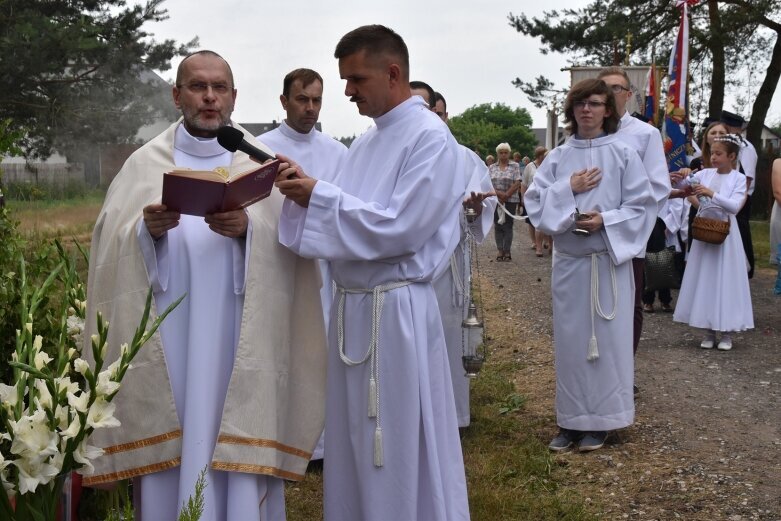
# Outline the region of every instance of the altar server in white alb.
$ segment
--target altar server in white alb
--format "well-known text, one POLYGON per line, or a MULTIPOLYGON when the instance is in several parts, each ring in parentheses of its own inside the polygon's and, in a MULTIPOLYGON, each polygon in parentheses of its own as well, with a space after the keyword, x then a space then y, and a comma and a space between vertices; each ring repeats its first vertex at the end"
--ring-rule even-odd
POLYGON ((453 182, 454 172, 462 172, 461 152, 451 133, 420 98, 410 96, 408 51, 401 37, 385 26, 363 26, 343 36, 335 50, 341 76, 346 82, 345 93, 363 115, 373 118, 375 126, 357 139, 349 149, 345 163, 334 184, 311 178, 292 160, 281 166, 276 185, 287 197, 280 222, 280 242, 303 256, 329 260, 337 290, 329 327, 324 482, 324 514, 327 521, 400 519, 463 520, 469 517, 464 470, 442 322, 431 282, 445 270, 460 237, 459 216, 465 185, 453 182))
MULTIPOLYGON (((658 129, 630 115, 625 107, 633 94, 631 82, 626 72, 621 67, 610 67, 601 70, 598 77, 604 81, 613 92, 620 120, 617 135, 618 139, 629 145, 638 153, 651 186, 657 205, 657 209, 645 236, 645 241, 649 239, 656 217, 660 213, 671 192, 671 187, 666 158, 660 133, 658 129)), ((642 295, 644 291, 645 244, 632 263, 635 285, 633 340, 633 351, 637 351, 642 331, 643 321, 642 295)))
POLYGON ((172 98, 184 117, 133 154, 111 184, 93 233, 88 288, 88 316, 100 310, 110 323, 108 360, 117 358, 121 343, 131 338, 141 314, 149 285, 153 288, 155 309, 161 311, 182 295, 187 295, 135 359, 116 401, 121 428, 96 432, 92 442, 106 450, 95 462, 95 473, 84 481, 95 484, 135 477, 136 514, 140 520, 176 520, 179 510, 194 493, 199 474, 206 469, 205 506, 202 521, 285 520, 283 479, 301 480, 322 427, 325 380, 325 338, 322 320, 300 320, 292 316, 321 317, 316 263, 293 254, 278 243, 278 220, 284 198, 278 192, 246 209, 200 217, 179 214, 160 204, 164 172, 183 167, 204 170, 229 166, 232 173, 258 166, 245 153, 229 153, 216 142, 217 129, 230 123, 236 95, 232 73, 226 61, 212 51, 199 51, 185 58, 179 66, 172 98))
MULTIPOLYGON (((287 73, 283 81, 283 91, 279 99, 287 116, 278 127, 257 137, 263 143, 276 153, 280 153, 295 160, 313 178, 333 182, 347 153, 347 149, 342 143, 319 131, 315 128, 322 105, 323 93, 323 81, 321 75, 312 69, 300 68, 287 73)), ((333 297, 330 269, 326 261, 320 261, 322 284, 320 291, 325 323, 328 323, 330 310, 333 297)), ((322 460, 325 454, 322 435, 312 455, 312 460, 322 460)))
POLYGON ((551 151, 538 170, 524 200, 530 220, 542 232, 554 236, 552 287, 556 377, 556 410, 559 433, 549 445, 551 450, 562 451, 576 446, 582 452, 603 447, 609 431, 633 424, 634 416, 632 344, 634 284, 631 260, 644 249, 649 219, 655 220, 657 203, 637 151, 616 137, 619 120, 613 93, 601 79, 587 79, 574 85, 565 100, 565 117, 572 135, 565 144, 551 151))
POLYGON ((733 344, 732 333, 754 328, 752 305, 748 277, 750 267, 743 248, 736 217, 745 202, 747 189, 745 176, 735 169, 742 141, 739 135, 728 134, 716 137, 711 147, 711 168, 702 170, 694 174, 697 184, 693 186, 693 194, 708 198, 702 200, 700 213, 705 217, 723 220, 728 217, 730 224, 729 232, 723 244, 711 244, 697 239, 693 240, 673 320, 706 330, 700 347, 707 349, 713 348, 716 342, 716 331, 722 334, 716 347, 721 350, 730 350, 733 344))
MULTIPOLYGON (((442 318, 448 353, 459 428, 463 429, 469 426, 471 421, 470 406, 470 379, 466 376, 462 359, 465 349, 465 343, 470 341, 462 326, 463 321, 466 316, 470 297, 471 271, 471 255, 467 230, 477 244, 481 243, 489 232, 493 224, 493 216, 497 200, 493 195, 493 187, 486 165, 475 153, 464 146, 460 146, 464 159, 465 204, 470 205, 477 216, 472 222, 468 222, 463 211, 461 213, 461 233, 458 245, 450 260, 450 268, 433 282, 442 318)), ((440 94, 435 92, 435 107, 441 103, 441 110, 435 111, 445 124, 448 120, 445 98, 440 94)), ((454 181, 458 180, 459 176, 454 176, 454 181)))

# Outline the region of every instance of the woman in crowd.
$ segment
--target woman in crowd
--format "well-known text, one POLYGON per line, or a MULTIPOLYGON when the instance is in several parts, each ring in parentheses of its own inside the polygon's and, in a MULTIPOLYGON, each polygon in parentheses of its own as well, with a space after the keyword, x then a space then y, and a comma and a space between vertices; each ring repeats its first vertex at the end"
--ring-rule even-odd
POLYGON ((496 261, 510 261, 514 220, 511 216, 515 215, 519 199, 518 193, 521 183, 521 174, 519 164, 510 160, 511 147, 506 143, 501 143, 496 148, 498 161, 489 166, 489 173, 494 189, 499 200, 494 220, 495 234, 497 249, 496 261))
POLYGON ((775 288, 775 294, 781 294, 781 158, 774 160, 772 167, 771 182, 774 202, 771 214, 770 225, 770 263, 778 265, 778 276, 775 288))
POLYGON ((556 379, 556 409, 559 432, 549 445, 552 451, 563 451, 576 446, 581 452, 602 448, 610 431, 632 425, 634 418, 632 330, 633 326, 634 281, 631 260, 643 250, 656 213, 656 203, 642 162, 636 152, 616 138, 619 118, 613 93, 601 79, 587 79, 574 85, 566 98, 564 110, 571 136, 565 144, 552 150, 538 169, 524 199, 531 223, 539 230, 554 237, 552 288, 556 379))
MULTIPOLYGON (((700 203, 703 209, 715 210, 728 216, 731 228, 723 244, 712 244, 698 240, 693 241, 673 319, 705 330, 705 335, 699 347, 707 349, 713 348, 716 341, 716 332, 721 332, 721 338, 716 348, 729 351, 733 345, 731 333, 753 328, 753 313, 748 278, 748 266, 735 216, 741 210, 746 198, 746 177, 734 169, 740 149, 740 136, 730 134, 716 137, 710 145, 710 167, 694 174, 695 183, 687 179, 682 182, 690 184, 694 196, 708 198, 700 203)), ((708 218, 718 217, 709 213, 708 218)))

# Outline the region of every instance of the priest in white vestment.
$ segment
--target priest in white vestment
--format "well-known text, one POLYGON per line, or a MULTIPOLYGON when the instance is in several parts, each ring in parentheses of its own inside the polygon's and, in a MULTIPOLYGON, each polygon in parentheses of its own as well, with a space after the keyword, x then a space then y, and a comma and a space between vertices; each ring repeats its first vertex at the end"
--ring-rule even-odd
POLYGON ((324 485, 325 520, 463 520, 469 518, 465 476, 441 317, 431 282, 448 268, 450 258, 460 238, 459 216, 465 185, 453 182, 453 173, 463 171, 462 152, 450 133, 419 97, 410 97, 407 48, 395 32, 381 26, 365 26, 344 35, 336 50, 341 77, 347 81, 345 93, 358 107, 360 113, 374 118, 375 125, 351 145, 344 165, 334 183, 311 179, 294 161, 281 165, 277 185, 287 197, 280 222, 280 242, 303 256, 329 260, 338 290, 329 328, 324 485))
MULTIPOLYGON (((198 51, 181 61, 172 95, 184 117, 133 154, 111 184, 93 234, 88 287, 88 317, 100 310, 110 323, 108 360, 115 358, 121 343, 130 339, 140 317, 149 285, 154 290, 154 315, 183 295, 187 295, 136 358, 115 401, 121 428, 96 432, 92 440, 106 452, 95 461, 95 473, 84 480, 89 485, 135 477, 137 520, 176 519, 181 508, 194 493, 198 474, 206 470, 203 520, 284 520, 284 482, 278 478, 301 479, 322 426, 325 358, 323 322, 294 320, 290 311, 320 317, 317 265, 292 254, 277 243, 277 224, 283 198, 277 193, 245 209, 199 217, 179 214, 160 204, 163 173, 181 167, 204 170, 227 166, 232 174, 257 166, 243 153, 230 154, 216 142, 216 129, 230 122, 236 94, 229 65, 212 51, 198 51)), ((94 322, 89 322, 87 332, 94 332, 94 322)))
MULTIPOLYGON (((276 153, 280 153, 293 159, 313 178, 333 182, 342 164, 348 149, 340 142, 315 128, 322 105, 323 81, 320 74, 311 69, 302 68, 289 72, 283 80, 283 91, 279 98, 287 116, 278 127, 256 138, 276 153)), ((320 293, 325 323, 327 326, 333 297, 332 284, 328 262, 320 260, 319 264, 323 280, 320 293)), ((322 435, 312 454, 312 460, 322 460, 324 456, 324 439, 322 435)))
POLYGON ((529 217, 535 227, 554 237, 552 284, 556 378, 556 414, 560 431, 549 446, 555 452, 577 447, 581 452, 602 448, 609 431, 626 427, 634 421, 632 329, 632 304, 635 288, 630 261, 644 248, 649 219, 656 220, 656 201, 639 157, 635 151, 616 137, 618 119, 613 94, 601 80, 589 79, 574 85, 565 102, 565 114, 573 134, 565 144, 551 151, 538 170, 524 200, 529 217))

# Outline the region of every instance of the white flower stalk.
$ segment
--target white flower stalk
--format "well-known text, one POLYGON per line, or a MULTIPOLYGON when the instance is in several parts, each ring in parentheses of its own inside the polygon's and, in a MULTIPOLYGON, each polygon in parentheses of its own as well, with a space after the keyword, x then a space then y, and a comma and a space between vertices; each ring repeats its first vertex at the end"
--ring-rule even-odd
POLYGON ((35 491, 39 485, 45 485, 58 475, 59 471, 55 466, 40 458, 21 458, 13 461, 13 465, 18 468, 19 494, 23 495, 29 492, 31 493, 35 491))
POLYGON ((52 396, 45 382, 41 380, 35 379, 34 386, 38 394, 37 401, 39 407, 48 410, 52 410, 52 396))
POLYGON ((73 417, 73 419, 66 429, 61 432, 60 435, 63 439, 71 439, 77 437, 81 430, 82 424, 79 415, 75 414, 73 417))
POLYGON ((86 439, 81 442, 77 448, 73 453, 74 461, 84 466, 79 469, 79 473, 83 475, 91 475, 94 471, 94 467, 90 461, 102 455, 105 452, 100 448, 88 445, 86 439))
POLYGON ((98 397, 110 396, 116 392, 120 387, 120 383, 112 380, 116 375, 118 365, 118 361, 109 366, 108 368, 99 374, 95 392, 98 397))
POLYGON ((5 407, 9 410, 15 407, 17 403, 18 399, 18 393, 16 387, 0 383, 0 404, 5 407))
POLYGON ((63 377, 54 379, 54 383, 60 394, 60 396, 67 393, 74 393, 81 389, 77 383, 70 380, 72 379, 68 376, 63 377))
POLYGON ((90 368, 89 364, 83 358, 78 358, 73 361, 74 369, 80 374, 85 375, 90 368))
MULTIPOLYGON (((52 358, 46 353, 40 350, 40 346, 39 346, 34 358, 34 364, 33 364, 36 369, 40 371, 52 361, 52 358)), ((36 339, 37 340, 41 338, 39 335, 36 339)))
MULTIPOLYGON (((38 357, 38 353, 39 354, 42 347, 42 338, 40 335, 36 335, 33 342, 33 353, 37 353, 35 357, 37 362, 38 357)), ((36 366, 37 370, 41 368, 36 366)), ((51 358, 47 361, 47 362, 51 360, 51 358)))
POLYGON ((42 409, 37 409, 33 415, 24 415, 18 422, 10 421, 13 433, 13 439, 11 447, 11 452, 26 458, 45 458, 56 453, 58 449, 57 445, 58 437, 56 433, 51 431, 48 425, 47 417, 42 409))
POLYGON ((90 392, 82 390, 77 398, 76 393, 70 393, 70 392, 66 394, 68 403, 72 408, 81 413, 86 413, 88 409, 90 396, 90 392))
POLYGON ((119 421, 113 416, 116 406, 113 402, 108 402, 102 397, 98 397, 89 409, 86 422, 87 426, 94 429, 103 428, 108 428, 117 427, 121 425, 119 421))

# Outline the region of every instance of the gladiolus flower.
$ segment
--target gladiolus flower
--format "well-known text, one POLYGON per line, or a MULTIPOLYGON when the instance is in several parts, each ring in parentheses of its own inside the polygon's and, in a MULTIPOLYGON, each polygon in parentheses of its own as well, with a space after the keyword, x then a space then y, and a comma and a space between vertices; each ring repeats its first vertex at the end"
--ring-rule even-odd
POLYGON ((86 422, 88 426, 94 429, 117 427, 121 425, 119 421, 113 416, 116 406, 113 402, 107 402, 103 397, 98 397, 90 408, 88 413, 86 422))
POLYGON ((79 412, 83 413, 87 412, 90 396, 90 392, 83 390, 77 398, 74 393, 67 393, 67 397, 68 403, 72 408, 79 412))
POLYGON ((11 453, 27 457, 44 458, 50 456, 58 451, 57 443, 58 439, 57 434, 50 430, 44 410, 39 408, 34 414, 24 416, 17 422, 10 421, 13 432, 13 439, 11 447, 11 453))
MULTIPOLYGON (((37 351, 34 358, 34 367, 40 371, 43 367, 47 365, 52 359, 49 355, 41 351, 37 351)), ((36 342, 41 338, 40 336, 36 337, 36 342)), ((40 344, 37 348, 40 349, 40 344)))
POLYGON ((90 368, 89 364, 84 360, 81 358, 77 358, 74 362, 74 369, 80 374, 84 375, 90 368))

